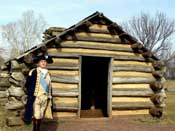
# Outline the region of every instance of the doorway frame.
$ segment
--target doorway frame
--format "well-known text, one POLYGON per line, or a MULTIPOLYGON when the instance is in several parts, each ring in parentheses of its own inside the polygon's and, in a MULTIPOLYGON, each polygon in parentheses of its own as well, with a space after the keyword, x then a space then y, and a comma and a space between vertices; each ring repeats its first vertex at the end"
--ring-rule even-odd
POLYGON ((81 87, 82 89, 81 85, 82 71, 82 60, 84 56, 89 57, 98 57, 105 58, 109 58, 108 73, 107 88, 107 116, 108 114, 107 118, 111 118, 112 116, 112 78, 113 66, 112 61, 113 63, 113 58, 111 57, 98 56, 94 55, 93 56, 87 55, 83 55, 79 56, 79 79, 78 88, 79 86, 78 91, 79 95, 78 96, 78 104, 79 102, 78 107, 79 105, 77 114, 80 119, 81 117, 80 118, 81 114, 81 87))

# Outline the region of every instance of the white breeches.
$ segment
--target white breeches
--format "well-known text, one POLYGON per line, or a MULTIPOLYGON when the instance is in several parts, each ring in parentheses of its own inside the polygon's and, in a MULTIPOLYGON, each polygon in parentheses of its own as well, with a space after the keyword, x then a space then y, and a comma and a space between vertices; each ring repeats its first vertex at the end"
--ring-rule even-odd
POLYGON ((46 95, 42 95, 40 96, 36 96, 33 107, 33 117, 36 119, 42 119, 44 116, 45 111, 47 106, 48 100, 48 96, 46 95))

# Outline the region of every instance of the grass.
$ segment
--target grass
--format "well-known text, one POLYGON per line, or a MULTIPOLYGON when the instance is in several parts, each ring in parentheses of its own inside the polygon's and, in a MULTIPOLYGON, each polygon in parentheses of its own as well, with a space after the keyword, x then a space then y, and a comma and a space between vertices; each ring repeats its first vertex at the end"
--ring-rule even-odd
POLYGON ((10 127, 6 126, 6 123, 5 118, 6 118, 4 114, 5 114, 3 109, 1 105, 0 108, 0 113, 1 111, 0 118, 0 131, 31 131, 32 129, 32 125, 31 124, 29 125, 24 125, 20 126, 10 127))
POLYGON ((175 80, 167 80, 164 86, 166 90, 166 93, 167 97, 165 101, 166 105, 165 109, 164 110, 164 114, 162 123, 163 122, 171 124, 175 124, 175 80))
POLYGON ((175 92, 175 80, 167 80, 164 85, 165 89, 169 92, 175 92))
POLYGON ((7 100, 3 99, 0 99, 0 131, 31 131, 32 129, 32 125, 26 125, 20 126, 10 127, 6 126, 6 118, 4 106, 4 102, 5 104, 7 100))
POLYGON ((165 113, 165 119, 169 120, 171 123, 175 123, 175 91, 173 92, 168 91, 166 92, 167 96, 166 102, 165 113))

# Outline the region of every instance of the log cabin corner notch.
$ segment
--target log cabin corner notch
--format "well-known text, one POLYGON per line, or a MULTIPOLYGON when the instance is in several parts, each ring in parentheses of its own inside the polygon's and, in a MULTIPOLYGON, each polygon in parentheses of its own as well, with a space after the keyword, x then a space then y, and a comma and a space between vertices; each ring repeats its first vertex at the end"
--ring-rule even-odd
MULTIPOLYGON (((166 97, 163 86, 164 79, 163 75, 164 71, 164 63, 158 59, 147 49, 132 36, 122 30, 120 26, 109 19, 101 13, 97 12, 91 15, 67 29, 62 29, 57 35, 46 37, 43 43, 32 48, 20 56, 7 62, 8 69, 12 78, 10 78, 11 86, 15 89, 23 85, 22 84, 23 79, 17 79, 15 74, 25 75, 29 68, 31 68, 33 64, 31 58, 38 53, 42 51, 47 51, 49 55, 53 57, 53 64, 48 65, 49 72, 51 73, 52 80, 54 107, 54 117, 112 117, 120 115, 137 115, 150 114, 154 116, 161 116, 165 105, 164 100, 166 97)), ((22 102, 18 99, 14 100, 10 99, 9 103, 22 102)), ((11 106, 8 103, 7 106, 11 106)))

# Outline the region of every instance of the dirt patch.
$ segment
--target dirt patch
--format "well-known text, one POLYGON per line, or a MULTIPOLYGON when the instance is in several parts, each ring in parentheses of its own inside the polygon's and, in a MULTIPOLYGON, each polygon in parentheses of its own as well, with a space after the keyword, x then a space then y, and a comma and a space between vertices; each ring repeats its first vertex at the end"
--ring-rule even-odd
POLYGON ((96 118, 103 117, 103 113, 101 109, 93 109, 89 110, 81 110, 81 117, 84 118, 96 118))
POLYGON ((151 123, 138 121, 139 118, 135 117, 118 117, 116 118, 111 119, 105 118, 92 118, 88 119, 84 118, 83 119, 71 120, 67 121, 61 120, 56 123, 52 122, 43 122, 43 124, 41 128, 42 131, 118 131, 126 131, 130 130, 135 131, 149 131, 147 130, 156 131, 174 131, 175 129, 175 124, 164 124, 157 122, 155 122, 151 123))

